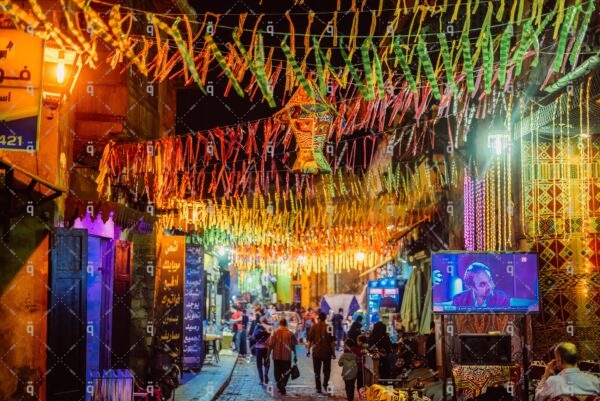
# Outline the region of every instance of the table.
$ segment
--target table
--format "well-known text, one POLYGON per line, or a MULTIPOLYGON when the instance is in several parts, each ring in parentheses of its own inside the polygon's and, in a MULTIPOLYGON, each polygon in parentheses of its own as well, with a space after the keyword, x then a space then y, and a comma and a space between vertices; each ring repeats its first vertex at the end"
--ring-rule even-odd
POLYGON ((509 384, 513 386, 512 393, 522 400, 524 399, 521 394, 519 383, 523 380, 523 372, 522 367, 518 364, 514 365, 455 365, 452 370, 455 388, 455 393, 456 399, 460 401, 474 398, 485 392, 488 387, 503 387, 509 384))
POLYGON ((204 342, 205 358, 211 355, 215 363, 220 362, 219 353, 219 342, 223 340, 222 336, 211 334, 206 334, 204 337, 204 342), (208 352, 212 350, 212 353, 208 352))

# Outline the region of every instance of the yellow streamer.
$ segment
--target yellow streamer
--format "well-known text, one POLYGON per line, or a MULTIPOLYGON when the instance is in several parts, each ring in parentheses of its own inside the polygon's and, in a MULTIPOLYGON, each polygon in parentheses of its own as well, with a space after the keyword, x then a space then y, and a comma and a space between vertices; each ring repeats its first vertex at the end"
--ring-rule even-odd
MULTIPOLYGON (((497 15, 496 17, 498 22, 502 21, 504 11, 505 7, 505 0, 501 0, 500 5, 499 9, 498 7, 497 15)), ((534 0, 534 4, 535 6, 535 2, 534 0)))
POLYGON ((377 23, 377 17, 374 11, 370 14, 372 14, 371 23, 369 34, 369 37, 371 37, 374 35, 377 23))
MULTIPOLYGON (((315 13, 311 10, 308 14, 308 24, 306 29, 306 33, 304 39, 304 43, 305 51, 306 55, 308 55, 310 47, 310 29, 313 22, 314 21, 315 13)), ((306 61, 306 57, 305 55, 305 59, 306 61)))
POLYGON ((459 10, 460 12, 461 0, 457 0, 456 4, 455 5, 454 12, 451 19, 451 22, 457 21, 459 10))
POLYGON ((564 21, 565 7, 564 0, 559 0, 555 8, 558 7, 558 12, 557 17, 555 23, 555 28, 553 36, 553 39, 556 40, 558 36, 562 22, 564 21))

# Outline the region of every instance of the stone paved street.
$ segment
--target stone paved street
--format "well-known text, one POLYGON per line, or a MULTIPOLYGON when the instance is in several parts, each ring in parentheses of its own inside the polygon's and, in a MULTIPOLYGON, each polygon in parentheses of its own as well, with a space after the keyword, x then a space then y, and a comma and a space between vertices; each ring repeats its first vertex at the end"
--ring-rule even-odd
MULTIPOLYGON (((341 368, 337 364, 337 359, 332 361, 332 369, 330 383, 330 394, 316 394, 312 365, 312 358, 306 357, 306 347, 298 345, 299 365, 301 374, 300 378, 288 382, 286 389, 288 393, 284 396, 280 395, 274 385, 260 386, 256 367, 255 358, 248 363, 238 361, 229 384, 223 392, 216 400, 220 401, 261 401, 284 400, 289 401, 328 400, 346 400, 344 385, 341 375, 341 368)), ((273 382, 272 366, 268 381, 273 382)), ((355 394, 355 400, 359 399, 355 394)), ((342 354, 338 352, 338 356, 342 354)))

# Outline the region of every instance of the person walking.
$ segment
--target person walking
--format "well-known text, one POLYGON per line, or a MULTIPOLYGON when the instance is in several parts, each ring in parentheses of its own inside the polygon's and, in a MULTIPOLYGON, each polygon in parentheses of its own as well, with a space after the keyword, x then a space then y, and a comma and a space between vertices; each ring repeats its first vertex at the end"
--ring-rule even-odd
POLYGON ((348 332, 348 338, 354 340, 352 341, 357 342, 357 340, 358 336, 362 334, 363 320, 362 314, 361 316, 360 314, 352 324, 348 332))
POLYGON ((260 381, 260 385, 269 383, 268 375, 270 364, 268 354, 268 341, 272 331, 272 326, 268 325, 268 320, 266 316, 263 316, 260 321, 256 326, 252 336, 254 341, 254 346, 256 359, 256 363, 260 381))
POLYGON ((339 308, 338 313, 333 316, 332 321, 333 326, 335 331, 336 343, 336 351, 342 350, 341 346, 341 342, 344 336, 343 323, 344 318, 343 313, 343 308, 339 308))
POLYGON ((303 317, 303 328, 304 333, 303 338, 304 342, 306 342, 310 329, 316 322, 316 316, 313 311, 311 307, 309 307, 303 317))
POLYGON ((297 341, 295 336, 287 327, 287 320, 283 317, 279 322, 279 326, 277 330, 273 332, 268 342, 269 355, 272 355, 274 366, 274 375, 277 387, 281 395, 286 395, 286 387, 291 371, 292 355, 296 364, 297 362, 296 349, 297 341))
POLYGON ((347 399, 347 401, 354 401, 354 390, 355 384, 358 374, 358 358, 352 350, 351 348, 355 346, 353 339, 348 339, 344 345, 344 352, 339 358, 338 365, 342 367, 342 376, 345 383, 345 388, 347 399))
POLYGON ((243 358, 243 359, 247 358, 248 354, 247 333, 248 328, 249 324, 249 318, 245 309, 242 309, 242 317, 240 323, 238 327, 239 343, 239 357, 243 358))
POLYGON ((313 367, 315 374, 315 381, 317 393, 321 393, 323 388, 327 391, 329 385, 329 381, 331 370, 331 360, 335 358, 335 339, 332 334, 332 326, 326 325, 326 314, 321 311, 318 315, 318 322, 312 326, 308 334, 308 354, 312 353, 313 363, 313 367), (321 367, 323 370, 323 379, 321 382, 321 367))

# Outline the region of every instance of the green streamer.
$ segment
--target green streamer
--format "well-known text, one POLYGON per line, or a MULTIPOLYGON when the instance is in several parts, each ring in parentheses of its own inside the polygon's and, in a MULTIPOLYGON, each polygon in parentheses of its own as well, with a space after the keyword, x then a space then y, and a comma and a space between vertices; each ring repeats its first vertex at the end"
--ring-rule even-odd
POLYGON ((226 76, 232 84, 235 91, 240 97, 244 97, 245 95, 243 90, 239 84, 233 73, 227 64, 222 54, 219 50, 211 35, 205 35, 205 41, 208 48, 213 54, 219 65, 224 72, 226 76))
POLYGON ((515 64, 515 76, 519 76, 521 72, 524 55, 526 51, 529 47, 531 43, 533 32, 533 27, 531 21, 527 20, 523 27, 523 32, 520 44, 513 56, 512 62, 515 64))
POLYGON ((578 67, 574 70, 560 78, 558 81, 544 89, 545 92, 551 94, 559 90, 563 89, 568 85, 575 80, 580 78, 585 75, 588 74, 600 65, 600 51, 594 55, 590 57, 578 67))
POLYGON ((420 35, 419 36, 417 47, 418 56, 422 63, 424 71, 431 86, 432 92, 436 100, 441 99, 441 93, 440 93, 437 81, 432 63, 428 55, 425 43, 420 35))
POLYGON ((470 44, 469 38, 467 32, 463 31, 461 38, 461 46, 463 51, 464 67, 466 73, 467 89, 468 93, 473 93, 475 90, 474 77, 473 66, 471 57, 470 44))
POLYGON ((570 65, 575 65, 580 52, 581 46, 589 24, 592 14, 595 9, 595 1, 589 0, 588 8, 585 12, 585 16, 583 21, 581 25, 572 50, 569 59, 570 65))
POLYGON ((347 66, 355 82, 358 86, 359 90, 361 94, 365 100, 374 100, 371 98, 369 98, 369 93, 367 89, 360 78, 349 57, 344 47, 343 43, 343 39, 341 36, 339 39, 339 46, 341 55, 347 66))
POLYGON ((409 67, 407 61, 406 57, 401 47, 399 40, 397 39, 393 46, 393 49, 396 57, 395 58, 396 63, 399 63, 405 77, 408 81, 410 90, 414 93, 418 92, 415 80, 409 67))
POLYGON ((317 79, 319 87, 319 91, 322 96, 325 96, 327 91, 326 84, 327 84, 325 75, 323 65, 321 58, 320 46, 316 37, 312 36, 313 45, 316 65, 317 73, 317 79))
POLYGON ((373 62, 374 66, 373 67, 375 71, 379 93, 380 97, 383 98, 385 93, 385 85, 383 79, 383 74, 381 61, 377 52, 374 46, 373 47, 373 62))
POLYGON ((574 18, 579 9, 575 6, 570 6, 567 12, 567 15, 563 24, 561 30, 555 57, 553 65, 554 72, 559 72, 562 65, 567 43, 570 29, 571 30, 574 18))
POLYGON ((268 80, 266 76, 265 65, 265 57, 263 41, 263 35, 259 32, 257 36, 258 40, 254 54, 255 54, 253 73, 254 73, 257 80, 258 85, 262 92, 264 97, 267 101, 270 107, 277 107, 273 94, 273 89, 269 86, 268 80))
POLYGON ((510 22, 505 29, 500 42, 499 68, 498 81, 501 86, 504 86, 506 78, 507 66, 508 58, 510 50, 511 44, 511 40, 513 33, 513 26, 510 22))
POLYGON ((361 52, 364 68, 369 94, 374 100, 375 96, 374 90, 375 88, 375 79, 377 82, 378 90, 380 98, 384 96, 384 86, 381 62, 376 51, 371 37, 367 37, 361 45, 361 52), (373 63, 371 66, 370 51, 372 49, 373 57, 373 63))
POLYGON ((305 76, 301 70, 295 58, 286 42, 289 35, 285 35, 281 43, 282 49, 286 58, 287 62, 292 66, 294 73, 307 94, 310 98, 314 98, 315 94, 314 94, 312 86, 308 82, 305 76))
POLYGON ((483 56, 484 76, 484 89, 486 94, 491 94, 492 90, 492 82, 494 70, 493 66, 494 62, 493 53, 494 53, 493 44, 493 40, 490 28, 488 24, 485 34, 483 42, 483 51, 482 58, 483 56))
POLYGON ((449 49, 445 34, 439 32, 438 37, 440 43, 441 49, 442 58, 448 82, 453 93, 456 94, 458 93, 457 87, 454 79, 452 58, 449 49))
POLYGON ((256 79, 264 98, 268 103, 270 107, 276 107, 276 104, 274 100, 272 91, 268 84, 264 68, 264 50, 262 34, 258 33, 258 42, 256 46, 254 60, 251 60, 248 54, 240 40, 237 33, 238 31, 237 26, 233 31, 232 35, 234 42, 238 48, 248 67, 256 79))
POLYGON ((199 74, 196 69, 195 61, 188 51, 180 32, 177 27, 181 19, 178 16, 170 27, 152 14, 152 20, 160 29, 164 31, 173 38, 182 57, 184 63, 190 72, 194 80, 198 85, 202 92, 206 94, 203 84, 200 79, 199 74))
POLYGON ((365 100, 371 100, 375 99, 375 95, 374 90, 375 84, 374 79, 369 53, 369 40, 367 37, 363 42, 361 46, 361 54, 363 61, 364 70, 366 83, 368 92, 368 98, 365 98, 365 100))

